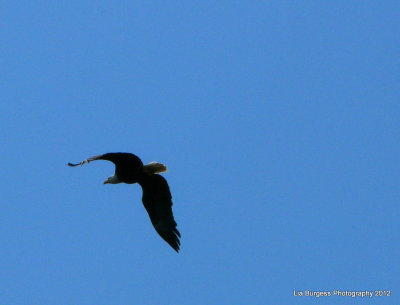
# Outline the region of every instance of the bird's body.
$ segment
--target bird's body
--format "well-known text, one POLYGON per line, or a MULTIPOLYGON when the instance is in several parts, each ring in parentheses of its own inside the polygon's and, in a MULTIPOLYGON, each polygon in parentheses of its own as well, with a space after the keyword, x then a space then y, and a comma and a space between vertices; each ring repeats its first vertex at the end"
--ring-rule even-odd
POLYGON ((161 176, 156 173, 166 172, 167 168, 162 164, 153 162, 144 166, 140 159, 135 155, 130 153, 107 153, 102 155, 98 155, 87 159, 77 164, 68 163, 69 166, 76 166, 85 164, 97 160, 106 160, 115 163, 115 174, 104 181, 104 184, 110 184, 125 183, 129 184, 138 183, 142 187, 143 193, 142 199, 144 206, 150 217, 152 223, 157 232, 175 251, 179 252, 180 240, 179 242, 180 232, 176 229, 177 225, 174 219, 172 211, 172 198, 168 184, 166 180, 161 176))

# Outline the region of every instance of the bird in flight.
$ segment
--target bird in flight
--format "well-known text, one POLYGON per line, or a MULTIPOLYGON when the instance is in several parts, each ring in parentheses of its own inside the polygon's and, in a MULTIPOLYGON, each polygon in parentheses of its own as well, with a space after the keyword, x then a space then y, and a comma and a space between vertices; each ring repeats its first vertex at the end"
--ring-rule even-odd
POLYGON ((163 164, 153 162, 146 165, 135 155, 131 153, 124 153, 118 152, 116 153, 108 153, 91 157, 77 164, 67 163, 72 167, 82 165, 97 160, 105 160, 113 162, 115 166, 115 174, 104 181, 104 184, 111 184, 126 183, 128 184, 139 183, 143 191, 142 201, 145 208, 149 215, 152 224, 159 235, 177 252, 179 252, 180 242, 179 238, 181 237, 180 232, 176 229, 177 225, 174 219, 172 209, 172 198, 167 181, 157 173, 167 172, 167 167, 163 164))

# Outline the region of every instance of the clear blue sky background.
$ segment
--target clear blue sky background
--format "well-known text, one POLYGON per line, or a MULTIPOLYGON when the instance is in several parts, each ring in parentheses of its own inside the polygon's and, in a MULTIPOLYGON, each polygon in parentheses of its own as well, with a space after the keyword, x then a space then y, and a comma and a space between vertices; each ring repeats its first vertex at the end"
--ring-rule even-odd
POLYGON ((399 304, 400 271, 399 225, 400 137, 399 72, 400 60, 400 1, 186 1, 2 1, 0 8, 0 133, 1 137, 0 272, 0 305, 177 304, 399 304), (134 152, 146 162, 156 160, 167 164, 169 172, 165 174, 173 194, 175 216, 182 234, 181 254, 177 254, 155 233, 141 202, 141 188, 137 185, 103 185, 103 180, 113 174, 113 164, 100 161, 78 168, 67 168, 67 162, 77 162, 93 155, 113 151, 134 152), (319 291, 392 289, 391 298, 371 299, 293 297, 293 289, 319 291))

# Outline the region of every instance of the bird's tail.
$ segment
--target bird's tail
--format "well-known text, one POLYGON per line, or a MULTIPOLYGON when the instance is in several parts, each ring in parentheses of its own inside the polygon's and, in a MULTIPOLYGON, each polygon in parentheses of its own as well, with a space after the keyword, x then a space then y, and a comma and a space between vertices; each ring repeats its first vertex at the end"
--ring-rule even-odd
POLYGON ((167 167, 163 164, 154 161, 146 165, 144 165, 144 171, 149 174, 155 174, 165 172, 167 172, 167 167))

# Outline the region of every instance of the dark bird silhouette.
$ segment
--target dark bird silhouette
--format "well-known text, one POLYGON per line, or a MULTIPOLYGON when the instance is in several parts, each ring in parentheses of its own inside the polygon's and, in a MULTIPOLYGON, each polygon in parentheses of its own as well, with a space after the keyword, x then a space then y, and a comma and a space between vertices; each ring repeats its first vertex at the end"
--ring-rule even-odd
POLYGON ((99 160, 106 160, 115 163, 115 174, 104 181, 104 184, 128 183, 127 184, 139 183, 143 191, 142 201, 144 206, 150 217, 152 224, 159 235, 177 252, 179 252, 180 242, 179 238, 181 237, 180 232, 176 229, 177 225, 174 219, 172 211, 172 198, 167 181, 161 176, 156 173, 166 172, 167 168, 165 165, 155 162, 144 165, 140 159, 135 155, 130 153, 108 153, 101 155, 94 156, 76 164, 68 163, 69 166, 74 166, 83 165, 92 161, 99 160))

